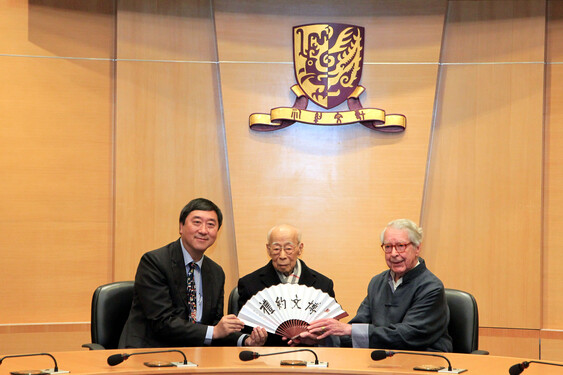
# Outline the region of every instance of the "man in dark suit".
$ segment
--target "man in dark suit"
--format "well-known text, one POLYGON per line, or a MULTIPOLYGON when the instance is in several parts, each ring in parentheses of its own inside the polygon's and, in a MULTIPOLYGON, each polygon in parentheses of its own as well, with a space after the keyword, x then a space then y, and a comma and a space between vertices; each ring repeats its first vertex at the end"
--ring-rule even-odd
MULTIPOLYGON (((304 245, 301 241, 301 231, 291 225, 283 224, 273 227, 268 233, 266 246, 267 252, 271 260, 267 265, 241 278, 238 283, 239 301, 239 310, 254 295, 265 288, 282 283, 293 283, 305 285, 319 289, 334 297, 333 281, 320 273, 308 267, 299 257, 302 253, 304 245)), ((268 334, 266 346, 276 346, 287 345, 287 341, 282 339, 280 335, 268 334)))
POLYGON ((245 325, 234 315, 223 316, 224 290, 225 275, 221 267, 209 258, 204 256, 205 251, 215 242, 218 231, 222 223, 222 213, 214 203, 204 198, 197 198, 188 203, 181 212, 179 223, 180 239, 143 255, 136 273, 133 301, 129 317, 124 327, 119 344, 119 348, 201 346, 206 345, 244 345, 251 346, 262 345, 268 335, 263 328, 255 328, 250 335, 244 335, 239 332, 245 325))

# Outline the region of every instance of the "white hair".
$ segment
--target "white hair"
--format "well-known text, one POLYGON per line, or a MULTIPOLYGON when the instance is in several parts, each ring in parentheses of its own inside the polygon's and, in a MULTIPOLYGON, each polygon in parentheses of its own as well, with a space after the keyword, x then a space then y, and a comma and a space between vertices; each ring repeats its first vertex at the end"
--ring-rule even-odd
POLYGON ((273 231, 277 229, 282 227, 289 228, 293 230, 297 233, 297 239, 298 243, 302 243, 301 242, 302 233, 300 229, 288 224, 280 224, 273 227, 268 231, 267 238, 267 243, 270 244, 271 242, 271 235, 273 231))
POLYGON ((410 242, 412 242, 414 246, 419 246, 422 242, 423 236, 423 232, 422 228, 418 227, 416 223, 411 220, 407 219, 397 219, 388 223, 381 233, 380 238, 382 245, 384 240, 384 235, 387 228, 391 227, 397 229, 402 229, 407 230, 410 242))

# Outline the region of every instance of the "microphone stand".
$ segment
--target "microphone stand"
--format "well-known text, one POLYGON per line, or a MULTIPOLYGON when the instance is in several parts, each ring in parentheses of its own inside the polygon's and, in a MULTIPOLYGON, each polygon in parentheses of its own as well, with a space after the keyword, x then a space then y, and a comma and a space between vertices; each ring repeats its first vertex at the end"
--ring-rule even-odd
MULTIPOLYGON (((34 356, 40 356, 44 355, 48 356, 52 358, 54 362, 54 369, 49 369, 37 370, 44 374, 60 374, 69 373, 69 371, 63 370, 59 370, 57 362, 53 355, 46 353, 31 353, 33 354, 10 355, 5 356, 0 359, 0 365, 4 359, 9 358, 23 357, 34 356)), ((21 374, 26 373, 26 374, 33 370, 23 370, 18 371, 11 371, 11 374, 17 375, 21 374)))
POLYGON ((108 357, 107 361, 110 366, 114 366, 122 362, 132 356, 136 355, 147 354, 151 354, 171 352, 178 352, 183 356, 184 360, 183 362, 162 362, 158 361, 148 362, 144 362, 144 365, 148 367, 197 367, 197 364, 188 361, 185 355, 182 351, 175 349, 168 350, 161 350, 138 352, 129 354, 127 353, 115 354, 108 357))
POLYGON ((467 369, 456 368, 452 368, 451 363, 448 358, 441 354, 427 353, 407 352, 399 351, 379 350, 375 350, 372 354, 372 360, 378 360, 382 359, 386 357, 391 357, 396 354, 418 355, 423 356, 429 356, 438 357, 446 360, 448 364, 448 369, 445 368, 437 371, 438 373, 442 373, 457 374, 467 371, 467 369))
POLYGON ((252 360, 264 356, 270 356, 274 355, 291 353, 304 351, 308 351, 312 353, 315 357, 315 361, 311 362, 307 361, 306 364, 307 367, 325 368, 328 367, 328 362, 319 362, 317 354, 313 350, 306 348, 302 348, 300 349, 290 350, 286 351, 262 354, 256 352, 248 351, 244 351, 239 354, 239 358, 244 361, 252 360))
POLYGON ((529 367, 529 364, 534 363, 549 365, 558 366, 563 366, 563 364, 551 363, 552 362, 538 361, 533 360, 529 361, 525 361, 521 363, 518 363, 510 367, 509 372, 510 375, 517 375, 522 373, 525 369, 529 367))

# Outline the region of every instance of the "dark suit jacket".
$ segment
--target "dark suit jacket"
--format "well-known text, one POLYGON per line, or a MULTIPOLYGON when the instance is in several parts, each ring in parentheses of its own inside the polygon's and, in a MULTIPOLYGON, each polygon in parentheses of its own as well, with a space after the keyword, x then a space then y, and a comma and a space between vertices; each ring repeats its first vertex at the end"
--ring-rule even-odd
MULTIPOLYGON (((168 347, 203 346, 208 325, 216 325, 223 316, 224 290, 225 275, 221 267, 209 258, 205 256, 201 268, 203 301, 202 322, 195 324, 189 321, 190 309, 187 302, 187 277, 181 245, 179 239, 161 248, 145 253, 141 259, 136 274, 133 301, 129 317, 124 327, 119 344, 119 348, 134 347, 168 347)), ((235 345, 241 333, 232 334, 221 340, 213 340, 212 345, 235 345)))
MULTIPOLYGON (((271 260, 267 265, 241 278, 238 282, 239 304, 239 309, 254 295, 265 288, 282 283, 279 279, 271 260)), ((309 286, 323 291, 333 297, 335 296, 333 280, 310 268, 300 259, 302 267, 301 274, 298 284, 309 286)), ((280 335, 268 334, 268 338, 266 342, 265 346, 287 346, 287 341, 282 340, 280 335)), ((246 328, 246 332, 250 331, 246 328)))

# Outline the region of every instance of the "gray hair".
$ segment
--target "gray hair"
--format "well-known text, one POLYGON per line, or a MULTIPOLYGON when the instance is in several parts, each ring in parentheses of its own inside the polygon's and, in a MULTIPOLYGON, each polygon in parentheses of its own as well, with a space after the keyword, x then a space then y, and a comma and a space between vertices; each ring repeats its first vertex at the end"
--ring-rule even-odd
POLYGON ((416 223, 408 219, 397 219, 388 223, 381 233, 380 238, 382 245, 384 240, 384 235, 387 228, 391 227, 397 229, 402 229, 407 230, 410 242, 412 242, 414 246, 419 246, 422 242, 423 236, 423 232, 422 228, 418 227, 416 223))

